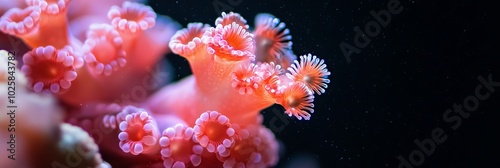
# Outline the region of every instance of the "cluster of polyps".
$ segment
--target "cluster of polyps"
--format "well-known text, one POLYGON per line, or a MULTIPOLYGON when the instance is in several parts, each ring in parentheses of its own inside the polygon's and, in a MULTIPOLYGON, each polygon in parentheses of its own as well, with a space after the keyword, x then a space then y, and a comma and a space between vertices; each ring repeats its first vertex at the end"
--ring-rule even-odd
MULTIPOLYGON (((314 94, 324 93, 329 81, 326 77, 330 74, 323 60, 311 54, 301 55, 299 61, 292 51, 291 35, 285 25, 272 15, 260 14, 256 17, 255 28, 251 30, 245 19, 236 13, 224 13, 216 19, 214 27, 201 23, 193 23, 173 34, 176 24, 166 18, 160 19, 150 7, 137 3, 125 2, 120 6, 113 6, 108 12, 108 23, 98 21, 87 23, 86 38, 67 27, 73 23, 89 22, 88 18, 75 21, 67 18, 69 0, 48 1, 42 0, 27 0, 24 9, 15 8, 6 12, 0 20, 0 29, 3 33, 20 38, 31 50, 19 58, 21 65, 19 74, 25 74, 28 81, 23 87, 36 94, 48 94, 59 99, 65 110, 65 122, 78 126, 92 135, 95 141, 89 141, 87 137, 75 136, 79 131, 64 131, 69 126, 63 124, 55 131, 63 134, 62 138, 49 139, 43 142, 64 141, 64 134, 75 138, 75 143, 90 143, 89 147, 98 146, 106 161, 118 167, 143 166, 176 167, 270 167, 278 162, 278 145, 273 133, 262 125, 260 111, 274 104, 281 104, 289 116, 309 120, 313 111, 314 94), (168 48, 189 61, 193 75, 163 88, 144 101, 132 105, 119 101, 121 94, 140 84, 148 71, 145 67, 155 65, 168 48)), ((90 152, 86 158, 85 166, 105 166, 98 152, 90 152)), ((63 158, 67 148, 49 148, 63 158)), ((44 167, 47 161, 32 161, 32 167, 44 167)), ((62 106, 51 102, 50 106, 62 106)), ((34 113, 33 108, 25 113, 34 113)))

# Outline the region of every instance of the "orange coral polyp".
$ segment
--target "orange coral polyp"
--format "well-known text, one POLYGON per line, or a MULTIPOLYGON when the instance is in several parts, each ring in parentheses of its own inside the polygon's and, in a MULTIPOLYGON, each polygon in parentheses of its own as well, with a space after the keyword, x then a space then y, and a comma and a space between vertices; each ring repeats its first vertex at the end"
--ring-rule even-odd
POLYGON ((231 126, 229 120, 226 116, 219 113, 215 111, 207 111, 209 112, 202 113, 195 123, 196 123, 195 127, 193 128, 196 140, 199 142, 202 147, 206 148, 208 152, 215 153, 213 152, 225 153, 226 149, 232 146, 234 142, 235 131, 231 126))
POLYGON ((258 152, 257 145, 255 142, 255 138, 253 137, 249 137, 249 138, 238 140, 235 143, 234 147, 230 150, 230 154, 228 159, 225 159, 224 163, 224 167, 243 167, 252 165, 257 166, 254 164, 261 162, 262 162, 262 155, 258 152))
POLYGON ((286 73, 287 77, 295 81, 304 83, 308 88, 312 90, 319 95, 325 92, 325 90, 328 86, 327 84, 331 81, 326 77, 331 74, 326 68, 326 64, 325 64, 323 59, 320 59, 315 56, 310 54, 306 55, 300 56, 300 62, 296 61, 287 70, 291 73, 286 73))
POLYGON ((187 28, 180 30, 173 36, 169 44, 169 46, 174 53, 185 57, 189 57, 197 51, 203 44, 201 40, 202 37, 205 32, 205 31, 209 29, 209 25, 201 23, 191 23, 189 24, 188 24, 187 28))
POLYGON ((92 24, 89 29, 89 31, 87 34, 87 39, 83 45, 84 57, 87 63, 87 65, 95 75, 99 75, 103 74, 107 76, 111 75, 111 73, 126 65, 125 52, 122 48, 123 41, 118 32, 111 26, 107 24, 92 24))
POLYGON ((234 73, 233 74, 233 80, 231 86, 235 89, 241 94, 252 94, 257 88, 258 90, 259 85, 258 83, 262 80, 255 74, 256 68, 255 64, 251 63, 247 63, 249 64, 244 64, 239 67, 241 68, 236 69, 234 73))
POLYGON ((227 25, 231 25, 233 22, 241 26, 245 29, 248 29, 249 27, 247 24, 247 22, 240 14, 232 12, 227 13, 227 14, 224 12, 222 12, 221 16, 216 19, 215 24, 215 25, 219 25, 220 24, 223 26, 227 25))
POLYGON ((302 119, 309 120, 311 116, 310 113, 312 113, 315 111, 311 108, 314 107, 313 101, 314 97, 309 89, 303 83, 297 82, 293 82, 295 83, 290 83, 287 87, 283 89, 283 92, 281 96, 280 104, 286 109, 285 113, 286 113, 290 116, 294 116, 300 120, 302 119))
POLYGON ((67 7, 68 3, 72 0, 26 0, 26 3, 30 6, 36 6, 40 7, 43 12, 46 13, 54 15, 59 14, 67 14, 64 12, 62 12, 67 10, 67 7))
POLYGON ((277 96, 279 90, 279 86, 281 83, 279 76, 282 71, 281 67, 280 65, 276 65, 272 62, 270 63, 262 63, 258 64, 256 69, 256 73, 260 78, 262 80, 262 84, 264 88, 268 93, 274 97, 277 96))
POLYGON ((35 36, 31 39, 22 39, 32 47, 36 47, 40 46, 51 45, 59 49, 71 44, 69 31, 68 28, 68 23, 67 14, 68 6, 71 0, 59 0, 55 1, 39 0, 27 0, 26 3, 31 7, 35 7, 41 10, 39 25, 39 30, 35 36))
POLYGON ((296 59, 296 57, 291 50, 292 46, 292 37, 289 30, 285 28, 286 25, 272 15, 268 14, 259 14, 256 18, 256 28, 254 32, 255 44, 255 51, 258 61, 265 62, 274 62, 283 67, 288 67, 292 61, 296 59))
POLYGON ((193 136, 193 129, 183 124, 179 124, 168 128, 163 131, 162 136, 159 141, 159 143, 162 149, 160 153, 164 161, 163 164, 165 167, 169 167, 190 166, 188 165, 197 166, 200 164, 202 160, 201 156, 203 149, 199 144, 194 141, 193 136))
POLYGON ((40 17, 40 9, 36 7, 27 7, 29 8, 22 9, 14 8, 5 13, 0 20, 0 30, 8 34, 16 36, 24 36, 28 34, 36 33, 38 29, 38 24, 40 17))
POLYGON ((224 60, 230 61, 253 60, 255 56, 252 52, 253 48, 253 35, 248 32, 241 26, 234 22, 232 24, 223 26, 220 24, 215 28, 211 28, 207 31, 202 39, 208 46, 207 51, 209 54, 213 54, 224 60))
POLYGON ((121 7, 116 6, 112 6, 108 13, 108 18, 111 19, 111 24, 121 33, 128 33, 133 34, 139 31, 143 31, 149 29, 155 25, 156 14, 151 7, 141 4, 133 2, 125 1, 121 7))
POLYGON ((38 47, 27 53, 23 56, 23 60, 24 64, 21 69, 28 77, 29 85, 31 89, 36 92, 48 91, 49 92, 58 93, 63 90, 69 89, 71 85, 71 81, 75 80, 77 76, 77 72, 75 70, 75 59, 73 55, 65 49, 58 50, 51 46, 45 47, 38 47))
POLYGON ((130 152, 131 154, 136 155, 143 153, 148 153, 155 152, 155 146, 157 143, 159 137, 159 133, 158 128, 156 124, 148 113, 138 108, 138 111, 134 113, 125 116, 125 121, 123 121, 119 124, 119 128, 121 131, 118 135, 118 139, 120 140, 119 145, 123 152, 128 153, 130 152))

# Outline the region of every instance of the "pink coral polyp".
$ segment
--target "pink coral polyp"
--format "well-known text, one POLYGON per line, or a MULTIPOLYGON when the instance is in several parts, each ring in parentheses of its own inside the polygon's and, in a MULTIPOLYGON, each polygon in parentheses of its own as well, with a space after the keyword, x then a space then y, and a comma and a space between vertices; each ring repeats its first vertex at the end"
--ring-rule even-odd
POLYGON ((223 25, 223 26, 232 24, 233 22, 241 26, 245 29, 248 29, 249 27, 247 24, 247 22, 240 14, 232 12, 227 13, 227 14, 224 12, 222 12, 221 17, 217 18, 215 22, 215 25, 219 25, 219 24, 223 25))
POLYGON ((196 120, 196 124, 194 128, 195 136, 197 141, 210 152, 214 152, 225 153, 226 149, 232 146, 234 142, 235 131, 231 126, 229 119, 225 116, 215 111, 210 111, 201 114, 199 118, 196 120))
POLYGON ((112 72, 117 70, 120 68, 125 66, 126 62, 125 58, 126 54, 122 47, 123 40, 115 29, 111 26, 107 24, 92 24, 89 29, 89 31, 87 34, 87 39, 83 45, 84 57, 88 67, 91 69, 94 74, 99 75, 103 74, 107 76, 111 75, 112 72))
POLYGON ((164 167, 179 167, 198 166, 202 160, 201 156, 203 149, 193 138, 194 130, 186 125, 178 124, 163 131, 162 136, 159 141, 160 146, 162 147, 161 154, 164 161, 164 167))
POLYGON ((130 152, 132 154, 137 155, 143 153, 148 153, 153 151, 154 147, 157 143, 159 136, 159 132, 156 125, 151 116, 147 112, 143 111, 139 111, 125 116, 125 120, 120 123, 119 127, 122 132, 119 133, 118 138, 120 141, 119 147, 126 153, 130 152))
MULTIPOLYGON (((46 13, 55 15, 56 14, 60 14, 62 10, 63 11, 68 9, 67 8, 68 3, 72 0, 58 0, 54 1, 40 0, 26 0, 26 3, 30 6, 35 6, 40 7, 41 10, 46 13)), ((64 14, 66 13, 61 13, 64 14)))
POLYGON ((199 23, 192 23, 188 24, 187 28, 181 30, 172 37, 172 39, 169 44, 170 47, 174 53, 184 56, 191 56, 196 51, 203 45, 201 39, 201 38, 207 29, 208 30, 209 26, 205 24, 199 23))
POLYGON ((125 1, 121 7, 115 6, 111 7, 111 8, 108 12, 108 18, 111 19, 111 23, 117 30, 128 33, 134 33, 138 31, 142 31, 150 28, 154 26, 155 24, 156 13, 148 6, 137 3, 125 1))
POLYGON ((21 9, 15 8, 10 10, 6 13, 3 16, 0 20, 0 30, 8 34, 18 36, 23 36, 28 34, 33 33, 38 30, 38 24, 40 17, 40 8, 34 7, 27 7, 29 8, 21 9))
POLYGON ((207 51, 208 53, 217 55, 220 59, 236 61, 247 59, 254 59, 254 56, 252 52, 253 46, 252 42, 253 38, 253 35, 245 30, 245 28, 238 24, 234 22, 232 24, 224 26, 220 24, 215 28, 211 28, 205 33, 203 41, 208 45, 207 51))
POLYGON ((286 110, 285 112, 290 116, 294 116, 300 120, 302 119, 309 120, 312 114, 309 114, 314 112, 313 108, 314 106, 313 101, 314 97, 309 89, 303 83, 297 82, 292 83, 284 89, 280 102, 280 103, 286 110))
POLYGON ((22 70, 28 77, 31 89, 36 92, 48 91, 50 92, 57 93, 63 90, 70 88, 71 84, 71 81, 75 80, 77 76, 77 72, 75 70, 75 57, 71 53, 66 50, 58 50, 51 46, 45 47, 39 47, 24 55, 23 58, 24 66, 23 64, 22 70))

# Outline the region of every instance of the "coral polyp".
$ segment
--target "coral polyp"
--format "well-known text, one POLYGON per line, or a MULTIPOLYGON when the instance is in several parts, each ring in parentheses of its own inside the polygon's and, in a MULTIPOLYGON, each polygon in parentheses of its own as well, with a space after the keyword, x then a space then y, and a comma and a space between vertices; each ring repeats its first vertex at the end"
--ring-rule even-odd
POLYGON ((75 65, 76 65, 75 61, 79 62, 78 58, 75 58, 71 53, 66 50, 57 50, 51 46, 45 47, 38 47, 27 53, 23 57, 24 66, 22 66, 22 70, 28 77, 31 89, 36 92, 49 91, 49 92, 58 93, 62 90, 68 89, 71 85, 71 81, 75 80, 77 76, 77 73, 75 69, 75 65))
MULTIPOLYGON (((27 0, 23 5, 5 12, 0 19, 1 37, 18 38, 29 48, 28 52, 9 57, 3 51, 0 60, 12 62, 17 69, 15 78, 19 79, 19 97, 48 97, 49 103, 45 103, 47 110, 55 119, 38 124, 41 131, 20 131, 20 137, 37 137, 40 141, 27 141, 25 146, 34 146, 29 155, 41 155, 48 152, 57 153, 57 163, 50 163, 43 158, 31 157, 24 162, 9 167, 48 167, 56 165, 60 167, 270 167, 277 165, 279 145, 274 133, 263 125, 261 111, 275 104, 281 105, 285 109, 282 114, 300 119, 313 120, 314 94, 326 93, 329 72, 323 59, 311 54, 300 56, 299 61, 292 50, 291 33, 279 19, 269 14, 258 14, 253 28, 242 15, 234 12, 222 13, 215 21, 215 25, 200 23, 190 23, 184 28, 168 17, 159 15, 149 6, 136 2, 107 1, 87 12, 76 9, 72 12, 71 3, 86 6, 75 0, 46 1, 42 0, 27 0), (160 59, 170 51, 187 60, 193 74, 168 84, 166 63, 160 59), (74 154, 82 145, 87 155, 80 165, 63 159, 64 150, 74 150, 68 154, 74 154), (62 144, 70 144, 63 147, 56 147, 62 144)), ((37 115, 39 104, 27 100, 17 100, 28 108, 22 110, 25 116, 37 115)), ((0 67, 0 85, 6 85, 12 78, 3 79, 10 75, 2 63, 0 67)), ((7 102, 3 97, 0 102, 7 102)))

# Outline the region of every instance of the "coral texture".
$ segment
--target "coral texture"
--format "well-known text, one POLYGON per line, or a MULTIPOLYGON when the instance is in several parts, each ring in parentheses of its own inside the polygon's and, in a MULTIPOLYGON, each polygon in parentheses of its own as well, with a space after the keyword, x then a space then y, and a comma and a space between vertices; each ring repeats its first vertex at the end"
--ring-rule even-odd
MULTIPOLYGON (((16 101, 11 103, 20 107, 18 121, 31 122, 17 132, 24 145, 19 149, 26 161, 13 163, 0 158, 0 165, 28 167, 260 167, 271 167, 277 164, 279 145, 272 131, 263 125, 260 111, 276 103, 285 108, 284 114, 309 121, 314 110, 314 94, 321 95, 328 86, 330 73, 324 61, 315 55, 307 54, 297 57, 293 52, 290 32, 279 19, 270 14, 260 14, 256 16, 254 27, 250 27, 239 13, 222 13, 213 26, 202 23, 190 23, 183 29, 173 20, 166 16, 157 15, 152 8, 142 3, 116 0, 104 2, 96 7, 87 5, 94 3, 75 0, 27 0, 0 6, 0 48, 19 53, 0 52, 0 87, 9 87, 14 80, 11 74, 15 73, 18 91, 16 101), (193 74, 179 81, 167 84, 166 65, 161 59, 170 51, 188 60, 193 74), (23 41, 21 46, 11 44, 18 40, 23 41), (46 156, 43 152, 53 152, 54 156, 46 156), (6 62, 13 62, 15 68, 11 68, 6 62)), ((0 101, 3 109, 8 101, 1 97, 0 101)), ((9 137, 8 132, 0 132, 1 137, 9 137)), ((3 126, 10 121, 0 120, 3 126)))

